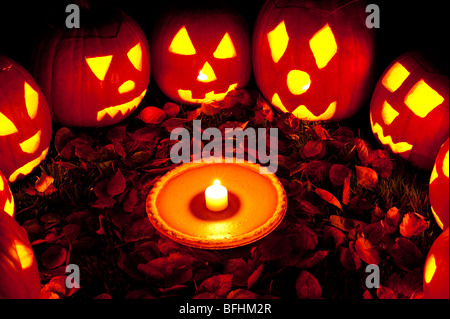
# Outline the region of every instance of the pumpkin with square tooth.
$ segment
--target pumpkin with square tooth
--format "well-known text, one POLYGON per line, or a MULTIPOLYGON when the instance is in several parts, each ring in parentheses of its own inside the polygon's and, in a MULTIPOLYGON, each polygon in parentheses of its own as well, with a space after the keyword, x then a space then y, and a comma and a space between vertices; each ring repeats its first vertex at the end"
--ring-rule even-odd
POLYGON ((238 13, 227 9, 201 7, 176 10, 166 13, 155 26, 151 44, 153 73, 156 83, 164 94, 174 101, 181 103, 195 104, 210 101, 220 101, 224 99, 227 93, 237 88, 245 87, 249 79, 251 71, 251 65, 249 37, 246 25, 238 13))
POLYGON ((311 0, 266 0, 258 15, 253 34, 253 68, 256 82, 264 97, 281 112, 289 112, 299 118, 312 121, 325 120, 339 120, 351 117, 360 109, 370 94, 374 69, 374 32, 365 25, 366 15, 364 1, 336 0, 315 1, 311 0))
POLYGON ((146 93, 150 77, 150 54, 146 37, 137 23, 122 11, 108 6, 93 6, 81 9, 82 22, 80 28, 69 29, 64 26, 59 27, 55 26, 50 27, 36 47, 33 57, 32 68, 37 81, 47 97, 52 115, 53 120, 66 126, 81 127, 99 127, 115 124, 127 118, 139 105, 146 93))
POLYGON ((47 155, 52 135, 52 126, 51 117, 45 97, 33 78, 22 66, 8 57, 0 55, 0 169, 10 183, 14 182, 19 179, 31 173, 41 162, 47 155))
POLYGON ((441 146, 449 136, 449 79, 444 70, 445 62, 440 62, 441 57, 435 52, 427 52, 411 51, 403 54, 392 62, 382 75, 375 88, 370 105, 370 121, 373 133, 380 143, 394 153, 418 167, 429 171, 433 168, 434 162, 441 146))

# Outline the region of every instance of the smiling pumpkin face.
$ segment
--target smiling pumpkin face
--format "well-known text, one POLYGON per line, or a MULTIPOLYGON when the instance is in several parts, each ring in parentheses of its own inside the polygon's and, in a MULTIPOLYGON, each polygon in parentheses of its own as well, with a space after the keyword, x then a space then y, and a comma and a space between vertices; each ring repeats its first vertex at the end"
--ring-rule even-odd
POLYGON ((338 120, 352 116, 367 98, 373 72, 374 50, 373 32, 364 25, 365 17, 363 1, 345 1, 328 0, 319 2, 308 0, 267 0, 259 13, 253 36, 253 67, 257 84, 265 98, 281 112, 289 112, 301 119, 310 120, 338 120))
POLYGON ((146 93, 150 75, 150 59, 148 45, 145 35, 135 21, 121 11, 106 8, 102 11, 93 10, 86 12, 80 29, 51 30, 46 38, 37 48, 33 64, 34 74, 48 99, 54 121, 69 126, 97 127, 111 125, 119 122, 129 116, 137 107, 146 93))
POLYGON ((47 155, 52 134, 52 125, 49 110, 44 95, 30 74, 22 67, 12 60, 4 56, 0 56, 0 169, 10 183, 31 173, 41 162, 47 155))
POLYGON ((158 23, 152 38, 152 62, 155 80, 163 93, 173 100, 182 103, 200 103, 213 100, 218 101, 223 100, 227 93, 237 88, 244 87, 248 82, 251 70, 250 63, 249 39, 245 25, 237 14, 210 9, 206 10, 191 10, 180 12, 172 12, 166 16, 158 23))
POLYGON ((448 137, 449 131, 449 78, 440 72, 428 57, 422 53, 415 51, 405 53, 394 61, 386 70, 377 84, 372 99, 370 109, 370 119, 373 133, 383 145, 394 153, 411 162, 416 166, 431 171, 440 148, 448 137))

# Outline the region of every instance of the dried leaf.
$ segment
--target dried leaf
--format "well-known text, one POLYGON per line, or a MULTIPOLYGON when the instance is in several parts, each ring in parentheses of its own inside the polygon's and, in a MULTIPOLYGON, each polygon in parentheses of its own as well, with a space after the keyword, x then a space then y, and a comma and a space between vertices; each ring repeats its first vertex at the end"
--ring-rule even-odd
POLYGON ((392 160, 387 150, 381 150, 377 149, 379 150, 372 151, 369 156, 370 156, 370 161, 372 166, 382 178, 386 178, 390 177, 393 169, 393 165, 392 160))
POLYGON ((65 249, 59 245, 50 245, 42 254, 40 258, 43 265, 48 269, 53 269, 57 267, 62 265, 66 259, 67 253, 66 249, 65 249))
POLYGON ((378 252, 376 249, 369 240, 365 238, 364 233, 363 236, 361 236, 356 240, 355 245, 355 250, 358 255, 362 260, 368 264, 374 264, 378 265, 380 261, 380 257, 378 252))
POLYGON ((257 269, 248 277, 247 284, 247 288, 250 289, 256 281, 257 281, 264 269, 264 265, 262 264, 257 267, 257 269))
POLYGON ((256 294, 246 289, 239 289, 232 291, 227 295, 227 299, 257 299, 259 296, 256 294))
POLYGON ((340 186, 344 185, 346 179, 350 176, 351 176, 351 170, 347 167, 341 164, 336 164, 332 165, 329 172, 329 176, 330 180, 334 186, 340 186))
POLYGON ((199 292, 208 292, 214 294, 218 298, 223 298, 230 292, 232 284, 233 275, 228 274, 224 275, 216 275, 204 280, 198 288, 199 292))
POLYGON ((358 156, 363 166, 368 166, 370 163, 370 157, 369 155, 372 150, 371 149, 369 144, 365 141, 359 138, 355 138, 354 141, 358 156))
POLYGON ((303 147, 300 152, 301 155, 304 159, 309 160, 316 160, 321 159, 325 155, 326 149, 324 142, 320 140, 314 140, 312 141, 308 141, 303 147))
POLYGON ((142 109, 142 111, 135 117, 140 120, 147 124, 155 124, 155 125, 159 124, 163 122, 166 115, 166 113, 162 110, 156 107, 152 106, 149 106, 142 109))
POLYGON ((171 102, 166 102, 163 107, 163 111, 164 111, 168 118, 174 118, 178 115, 180 111, 180 106, 179 108, 178 104, 171 102))
POLYGON ((336 215, 331 215, 330 218, 330 224, 333 226, 346 232, 349 232, 354 229, 359 229, 365 226, 367 224, 363 222, 355 219, 352 219, 346 218, 336 215))
POLYGON ((126 181, 123 175, 120 170, 119 168, 116 173, 109 181, 107 185, 107 193, 111 196, 115 196, 120 194, 124 192, 126 187, 126 181))
POLYGON ((367 167, 355 166, 356 170, 357 181, 360 186, 364 188, 369 189, 374 188, 378 183, 378 176, 376 172, 372 169, 367 167))
POLYGON ((35 189, 39 192, 41 193, 45 193, 48 191, 49 187, 53 185, 54 179, 54 178, 43 173, 42 173, 40 178, 37 181, 35 185, 35 189))
POLYGON ((398 226, 401 217, 399 211, 396 207, 392 207, 387 212, 383 222, 385 227, 386 231, 391 234, 395 232, 398 226))
POLYGON ((315 266, 316 264, 320 262, 328 255, 329 251, 325 250, 320 250, 312 253, 307 256, 302 260, 295 265, 296 267, 304 269, 311 268, 315 266))
POLYGON ((346 247, 338 247, 339 257, 339 259, 344 268, 348 269, 349 270, 356 270, 360 268, 362 264, 361 260, 356 253, 354 247, 354 242, 350 242, 348 248, 346 247))
POLYGON ((392 289, 387 287, 381 286, 381 287, 377 289, 377 297, 380 299, 397 299, 396 295, 395 294, 392 289))
POLYGON ((409 238, 420 234, 428 227, 428 223, 427 222, 423 216, 414 212, 412 212, 404 215, 402 222, 400 225, 400 234, 404 237, 409 238))
POLYGON ((316 278, 312 274, 307 271, 302 271, 298 277, 296 281, 296 285, 295 285, 297 293, 297 297, 300 299, 317 299, 321 298, 322 290, 320 284, 316 278))
POLYGON ((335 196, 329 192, 325 190, 320 188, 317 188, 313 191, 315 191, 315 193, 319 195, 322 199, 335 206, 342 210, 342 206, 335 196))
POLYGON ((221 103, 223 108, 230 108, 235 106, 238 105, 245 107, 249 106, 251 104, 252 98, 250 94, 247 90, 243 89, 236 89, 227 93, 227 94, 221 103))

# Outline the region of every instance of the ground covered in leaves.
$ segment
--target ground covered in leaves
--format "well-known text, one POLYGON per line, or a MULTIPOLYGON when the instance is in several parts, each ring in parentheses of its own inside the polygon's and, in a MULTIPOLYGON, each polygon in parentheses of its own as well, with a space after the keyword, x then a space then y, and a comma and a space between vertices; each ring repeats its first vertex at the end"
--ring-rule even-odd
POLYGON ((421 298, 423 266, 428 250, 440 231, 432 217, 428 200, 429 173, 417 170, 382 149, 374 142, 368 121, 355 121, 347 123, 306 123, 286 114, 276 114, 256 91, 233 91, 221 104, 205 104, 198 108, 166 103, 160 100, 144 101, 138 111, 127 120, 113 127, 98 129, 74 129, 55 127, 54 138, 49 155, 37 171, 12 187, 16 203, 16 220, 28 230, 40 271, 43 298, 161 298, 177 296, 189 298, 320 298, 332 299, 353 298, 421 298), (286 216, 278 228, 266 237, 250 245, 226 250, 200 250, 180 245, 157 232, 148 220, 145 208, 146 197, 156 181, 175 166, 170 159, 170 148, 176 141, 170 141, 170 130, 182 126, 192 130, 192 119, 201 119, 203 127, 279 128, 279 168, 277 174, 287 193, 288 205, 286 216), (367 263, 380 265, 381 288, 368 290, 365 286, 367 263), (80 266, 80 289, 69 289, 64 286, 67 263, 80 266))

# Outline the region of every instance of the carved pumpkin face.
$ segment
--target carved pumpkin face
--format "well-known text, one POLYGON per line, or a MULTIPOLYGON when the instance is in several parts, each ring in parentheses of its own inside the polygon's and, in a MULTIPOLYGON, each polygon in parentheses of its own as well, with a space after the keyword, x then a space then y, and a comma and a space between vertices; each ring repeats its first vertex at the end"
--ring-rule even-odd
POLYGON ((424 269, 423 286, 424 298, 429 299, 449 299, 449 229, 447 228, 434 242, 427 256, 424 269))
POLYGON ((370 109, 370 119, 373 132, 379 141, 394 153, 411 162, 415 165, 426 170, 431 170, 439 150, 444 141, 448 138, 449 130, 449 80, 448 76, 441 74, 431 63, 429 59, 419 52, 408 52, 396 59, 386 70, 377 84, 372 99, 370 109))
POLYGON ((40 280, 39 273, 33 250, 30 244, 26 230, 18 224, 16 220, 0 209, 0 299, 38 299, 40 292, 40 280))
POLYGON ((5 211, 8 215, 13 216, 14 216, 14 199, 12 194, 7 180, 1 172, 0 173, 0 210, 1 210, 5 211))
POLYGON ((431 209, 436 221, 442 230, 448 228, 449 224, 449 139, 444 143, 441 147, 435 162, 435 164, 431 175, 429 187, 429 194, 431 209))
POLYGON ((34 73, 38 82, 48 99, 54 121, 69 126, 100 127, 117 123, 129 116, 137 107, 146 93, 150 75, 150 59, 148 45, 145 35, 135 21, 125 14, 111 9, 102 12, 89 12, 79 29, 51 30, 45 40, 41 42, 36 51, 33 64, 34 73))
POLYGON ((158 23, 152 38, 152 64, 154 68, 154 78, 163 93, 173 100, 182 103, 200 103, 213 100, 219 101, 223 99, 229 91, 245 86, 248 82, 251 70, 250 63, 249 39, 246 28, 242 20, 234 13, 228 14, 224 12, 211 10, 201 11, 192 10, 188 12, 168 14, 158 23))
POLYGON ((47 155, 52 134, 52 128, 51 119, 47 104, 44 96, 32 77, 24 68, 12 60, 4 56, 0 56, 0 165, 0 169, 9 182, 13 182, 22 177, 32 172, 47 155))
POLYGON ((281 112, 289 112, 301 119, 312 120, 337 120, 350 117, 359 109, 367 97, 373 72, 374 41, 372 31, 365 26, 365 12, 360 0, 356 2, 327 0, 318 2, 309 0, 267 0, 259 13, 253 35, 253 66, 256 82, 264 97, 281 112))

